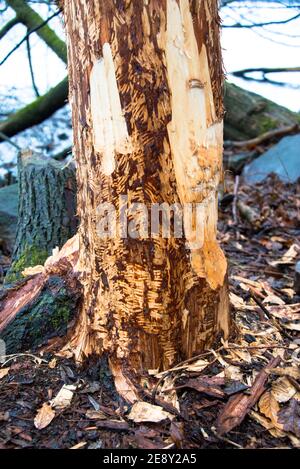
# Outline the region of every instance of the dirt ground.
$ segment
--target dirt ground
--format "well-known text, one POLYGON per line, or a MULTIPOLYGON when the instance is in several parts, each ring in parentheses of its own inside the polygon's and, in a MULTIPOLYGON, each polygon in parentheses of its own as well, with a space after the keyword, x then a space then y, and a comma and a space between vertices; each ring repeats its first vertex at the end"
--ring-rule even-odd
POLYGON ((142 396, 144 402, 157 406, 157 422, 142 408, 139 416, 117 396, 105 359, 99 360, 92 359, 85 368, 79 369, 73 362, 48 353, 22 354, 7 357, 0 369, 0 449, 19 448, 142 448, 151 449, 174 448, 300 448, 300 299, 294 291, 294 268, 300 252, 299 185, 285 185, 273 178, 260 185, 249 187, 238 184, 238 178, 227 180, 227 193, 220 203, 219 238, 229 261, 229 277, 234 336, 227 342, 220 343, 217 349, 201 355, 162 375, 145 377, 142 396), (52 402, 64 385, 65 400, 56 405, 52 402))

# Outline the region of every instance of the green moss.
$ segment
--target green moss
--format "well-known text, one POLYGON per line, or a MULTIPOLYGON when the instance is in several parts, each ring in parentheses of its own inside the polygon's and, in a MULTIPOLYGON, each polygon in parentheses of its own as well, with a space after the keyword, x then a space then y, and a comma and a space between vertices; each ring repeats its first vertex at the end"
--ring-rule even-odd
POLYGON ((260 120, 260 125, 261 133, 264 133, 274 129, 278 127, 278 122, 275 120, 267 116, 261 115, 260 120))
POLYGON ((0 338, 5 341, 8 353, 15 353, 22 350, 35 349, 54 336, 64 336, 67 331, 68 324, 73 318, 77 311, 80 292, 69 291, 62 278, 58 277, 51 277, 33 304, 28 305, 20 311, 14 319, 4 330, 0 335, 0 338))
POLYGON ((56 310, 51 319, 51 325, 55 328, 53 329, 58 329, 63 324, 67 324, 70 314, 70 307, 68 306, 58 306, 57 310, 56 310))
POLYGON ((33 267, 37 265, 43 265, 48 257, 48 253, 47 251, 34 246, 26 246, 23 252, 20 256, 16 261, 12 263, 11 267, 5 278, 5 283, 12 283, 23 278, 22 272, 25 268, 29 267, 33 267))

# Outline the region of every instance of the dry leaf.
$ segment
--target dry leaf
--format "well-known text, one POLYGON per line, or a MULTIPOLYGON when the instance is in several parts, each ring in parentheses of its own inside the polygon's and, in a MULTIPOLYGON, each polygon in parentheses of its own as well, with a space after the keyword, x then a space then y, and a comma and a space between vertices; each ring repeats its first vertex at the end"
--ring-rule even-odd
POLYGON ((225 393, 220 389, 220 385, 218 383, 224 384, 224 378, 211 377, 199 377, 201 378, 190 379, 182 385, 176 387, 176 389, 186 388, 190 388, 202 393, 206 394, 212 397, 216 397, 220 398, 224 397, 225 393))
POLYGON ((61 409, 66 407, 70 405, 75 389, 76 391, 76 386, 74 385, 66 385, 64 384, 56 396, 51 402, 51 406, 55 408, 59 408, 61 409))
POLYGON ((85 446, 86 446, 87 442, 81 442, 75 445, 68 449, 74 449, 72 450, 76 449, 79 449, 85 446))
POLYGON ((298 437, 300 437, 300 404, 295 399, 291 399, 288 406, 282 409, 278 414, 279 422, 283 424, 283 430, 294 433, 298 437))
POLYGON ((264 304, 269 303, 267 304, 281 305, 285 305, 285 303, 281 298, 274 294, 269 294, 268 296, 264 298, 263 303, 264 304))
POLYGON ((53 358, 48 364, 48 365, 50 369, 54 369, 55 368, 57 363, 57 359, 55 358, 53 358))
POLYGON ((268 311, 277 318, 279 319, 283 319, 289 321, 295 321, 300 319, 300 303, 295 303, 297 304, 288 305, 290 304, 279 306, 270 306, 268 307, 268 311))
POLYGON ((281 377, 272 383, 271 393, 276 400, 277 402, 282 403, 288 402, 295 394, 296 393, 296 389, 295 388, 286 377, 281 377))
POLYGON ((104 413, 99 410, 87 410, 86 414, 85 414, 88 419, 97 420, 106 420, 107 418, 107 417, 104 413))
POLYGON ((270 391, 266 391, 261 397, 259 401, 258 405, 260 412, 270 419, 274 426, 278 428, 279 424, 278 423, 277 415, 280 409, 278 402, 270 391))
POLYGON ((290 247, 287 251, 282 257, 282 258, 276 261, 270 261, 269 264, 273 266, 275 266, 283 264, 283 265, 288 264, 292 264, 294 260, 297 256, 300 250, 298 245, 294 243, 290 247))
POLYGON ((161 388, 158 393, 158 397, 160 397, 166 402, 172 405, 179 413, 180 411, 180 406, 176 390, 172 390, 166 393, 165 391, 171 389, 175 387, 174 383, 177 377, 167 376, 164 380, 161 388))
POLYGON ((287 434, 283 431, 279 429, 274 427, 273 423, 267 418, 263 416, 257 412, 253 411, 249 412, 249 416, 261 425, 266 429, 276 438, 282 438, 287 436, 287 434))
POLYGON ((209 362, 205 360, 201 359, 198 360, 192 363, 185 367, 186 371, 199 372, 204 370, 209 364, 209 362))
POLYGON ((300 438, 298 438, 291 433, 288 433, 287 435, 289 438, 292 444, 295 448, 300 448, 300 438))
POLYGON ((217 420, 217 432, 222 435, 230 431, 242 422, 245 417, 261 396, 265 390, 265 385, 268 378, 267 369, 276 367, 280 362, 280 357, 274 357, 258 374, 253 385, 248 394, 238 393, 230 398, 220 413, 217 420))
POLYGON ((142 401, 137 401, 139 402, 134 403, 128 416, 129 419, 137 423, 142 422, 160 422, 166 419, 172 420, 174 417, 173 415, 165 411, 159 406, 150 404, 142 401))
MULTIPOLYGON (((255 308, 254 306, 250 305, 249 305, 240 297, 232 292, 231 291, 229 295, 230 301, 230 303, 238 310, 254 310, 255 308)), ((247 291, 249 290, 247 287, 247 291)))
POLYGON ((10 414, 9 413, 8 411, 4 412, 1 412, 0 410, 0 422, 3 421, 8 421, 9 419, 10 414))
POLYGON ((297 367, 296 367, 290 366, 292 367, 287 367, 285 368, 279 367, 271 369, 269 371, 270 374, 274 374, 278 376, 287 376, 291 377, 295 379, 300 379, 300 369, 297 367))
POLYGON ((45 403, 44 403, 40 409, 38 411, 34 420, 34 426, 38 429, 40 430, 48 426, 54 418, 55 417, 55 413, 54 411, 49 404, 45 403))
POLYGON ((237 381, 243 381, 243 374, 238 366, 231 365, 227 367, 226 367, 224 371, 225 377, 230 380, 237 381))
POLYGON ((1 379, 7 375, 10 369, 9 366, 8 368, 4 368, 0 369, 0 379, 1 379))

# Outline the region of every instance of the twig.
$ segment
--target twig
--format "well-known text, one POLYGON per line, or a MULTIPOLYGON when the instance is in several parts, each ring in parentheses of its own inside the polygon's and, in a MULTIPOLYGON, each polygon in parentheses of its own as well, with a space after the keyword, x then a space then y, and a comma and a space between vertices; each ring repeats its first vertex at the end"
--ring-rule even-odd
POLYGON ((19 20, 16 15, 16 17, 12 19, 5 24, 0 31, 0 39, 2 39, 15 25, 19 23, 19 20))
POLYGON ((264 391, 268 376, 268 369, 277 367, 281 361, 281 357, 277 356, 272 358, 268 364, 259 372, 249 393, 250 394, 239 393, 229 399, 218 418, 217 423, 217 432, 221 435, 230 431, 242 422, 250 410, 256 403, 264 391))
MULTIPOLYGON (((26 37, 26 44, 28 60, 31 78, 33 88, 37 97, 39 97, 40 96, 35 80, 32 62, 31 50, 30 45, 30 36, 26 37)), ((29 30, 28 31, 29 33, 29 30)))
POLYGON ((266 132, 255 138, 243 141, 230 141, 228 140, 224 142, 224 147, 233 147, 240 148, 249 147, 253 147, 266 142, 274 138, 278 138, 285 135, 295 132, 299 130, 299 124, 294 124, 292 125, 283 127, 266 132))
POLYGON ((244 449, 242 448, 244 447, 227 438, 218 434, 214 427, 211 427, 211 430, 215 437, 232 445, 240 449, 244 449))
POLYGON ((15 143, 7 136, 2 132, 0 130, 0 136, 2 140, 6 141, 19 150, 21 150, 21 147, 19 146, 15 143))
POLYGON ((241 349, 242 350, 261 349, 285 349, 289 350, 290 348, 289 346, 277 345, 259 345, 257 346, 230 346, 228 347, 224 346, 224 349, 227 350, 237 350, 241 349))
POLYGON ((39 25, 36 27, 32 29, 23 37, 21 41, 14 46, 11 50, 4 58, 0 63, 0 66, 4 64, 9 57, 23 44, 31 34, 35 32, 44 26, 52 19, 62 12, 59 10, 49 17, 39 25))
POLYGON ((265 22, 257 23, 246 24, 236 23, 230 25, 222 24, 222 27, 225 28, 252 28, 265 26, 269 25, 280 24, 285 24, 295 20, 296 19, 300 17, 300 13, 299 13, 294 16, 284 20, 276 21, 265 22))
POLYGON ((284 336, 290 340, 291 340, 295 339, 288 333, 285 330, 271 315, 267 308, 265 306, 254 294, 251 290, 251 287, 249 290, 249 295, 262 310, 275 327, 276 327, 279 329, 283 336, 284 336))
POLYGON ((237 200, 239 184, 239 178, 238 174, 235 178, 234 189, 234 196, 232 209, 234 224, 236 224, 238 223, 237 214, 237 200))

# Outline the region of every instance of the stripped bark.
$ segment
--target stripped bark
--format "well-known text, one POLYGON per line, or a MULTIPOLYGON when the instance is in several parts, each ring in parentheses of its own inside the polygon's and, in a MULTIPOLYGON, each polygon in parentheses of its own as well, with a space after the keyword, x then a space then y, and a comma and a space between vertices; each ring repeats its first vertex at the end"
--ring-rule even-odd
MULTIPOLYGON (((124 385, 123 375, 151 368, 168 368, 181 359, 190 357, 196 352, 212 345, 220 335, 228 336, 229 322, 226 277, 227 263, 216 239, 217 187, 222 177, 222 145, 223 121, 222 88, 223 76, 219 38, 219 20, 216 0, 176 0, 139 2, 103 0, 64 0, 64 11, 68 44, 70 95, 73 114, 74 141, 77 164, 80 253, 81 279, 84 291, 83 305, 74 335, 67 349, 78 358, 93 353, 109 353, 111 366, 116 380, 124 385), (150 238, 144 233, 142 239, 115 237, 103 240, 97 235, 98 209, 100 203, 112 203, 119 214, 122 209, 119 195, 127 195, 129 203, 138 202, 150 207, 151 203, 199 203, 204 240, 202 248, 192 249, 193 238, 186 233, 184 238, 150 238)), ((131 386, 129 377, 125 383, 131 386)))

